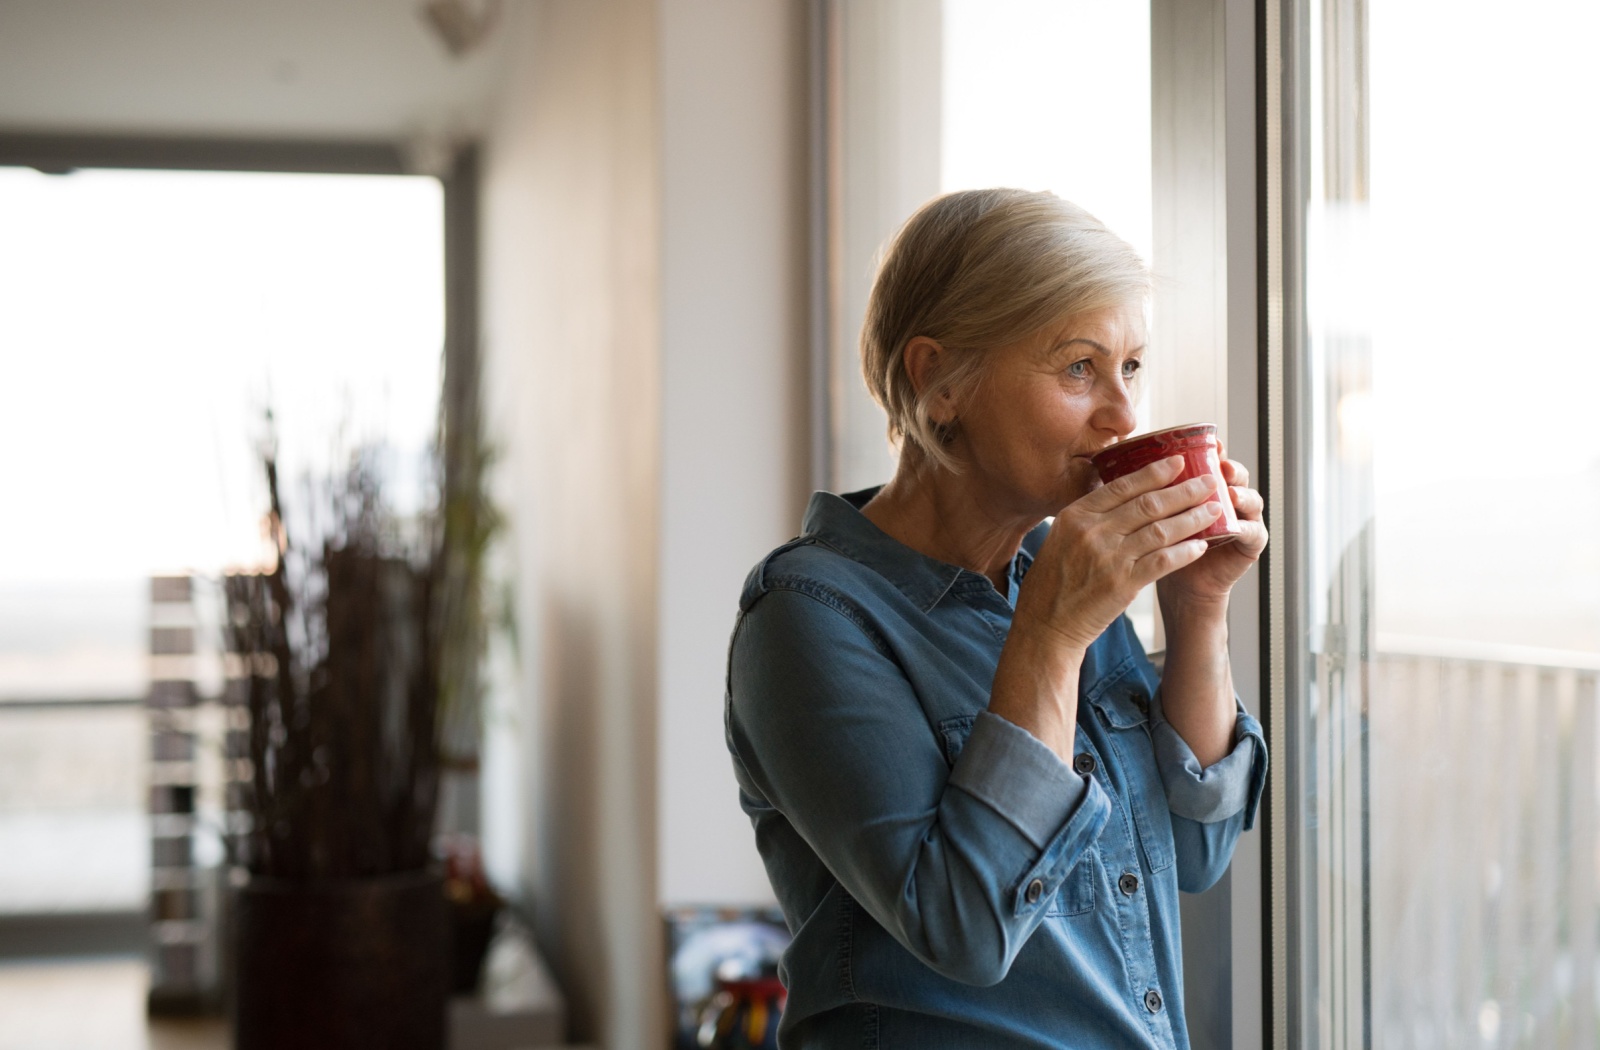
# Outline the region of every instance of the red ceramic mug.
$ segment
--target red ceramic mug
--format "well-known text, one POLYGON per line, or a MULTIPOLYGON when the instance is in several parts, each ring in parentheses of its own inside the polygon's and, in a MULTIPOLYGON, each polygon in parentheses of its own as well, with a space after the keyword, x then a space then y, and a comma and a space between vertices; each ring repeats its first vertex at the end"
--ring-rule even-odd
POLYGON ((1199 423, 1164 429, 1119 442, 1091 457, 1102 481, 1107 484, 1162 459, 1175 455, 1184 456, 1184 468, 1172 485, 1208 474, 1216 478, 1218 489, 1208 502, 1220 503, 1223 513, 1206 528, 1191 538, 1203 538, 1212 547, 1235 540, 1242 532, 1235 512, 1221 468, 1220 447, 1215 424, 1199 423))

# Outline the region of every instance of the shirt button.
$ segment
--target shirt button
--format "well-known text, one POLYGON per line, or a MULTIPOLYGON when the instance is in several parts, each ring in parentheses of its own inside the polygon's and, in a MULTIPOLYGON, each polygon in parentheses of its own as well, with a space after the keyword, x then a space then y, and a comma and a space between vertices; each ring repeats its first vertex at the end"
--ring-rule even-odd
POLYGON ((1073 769, 1080 775, 1089 775, 1096 769, 1096 761, 1092 754, 1086 753, 1080 753, 1075 756, 1073 763, 1073 769))
POLYGON ((1041 879, 1036 878, 1030 882, 1026 888, 1025 895, 1026 902, 1029 904, 1036 904, 1042 897, 1044 890, 1044 886, 1041 879))
POLYGON ((1152 989, 1145 993, 1144 998, 1144 1003, 1148 1011, 1152 1013, 1156 1013, 1160 1011, 1162 1006, 1162 998, 1158 990, 1152 989))
POLYGON ((1139 887, 1139 880, 1138 876, 1130 872, 1126 872, 1118 879, 1118 885, 1121 891, 1126 895, 1131 896, 1135 894, 1139 887))

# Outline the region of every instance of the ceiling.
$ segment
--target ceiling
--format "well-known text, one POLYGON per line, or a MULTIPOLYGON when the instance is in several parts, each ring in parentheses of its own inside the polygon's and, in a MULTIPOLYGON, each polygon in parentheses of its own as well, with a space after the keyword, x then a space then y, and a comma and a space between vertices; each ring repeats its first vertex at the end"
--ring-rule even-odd
MULTIPOLYGON (((480 130, 505 57, 507 32, 491 32, 483 45, 461 58, 453 57, 422 14, 422 0, 0 0, 0 133, 380 140, 414 148, 470 138, 480 130)), ((471 19, 495 10, 500 0, 455 0, 455 11, 471 19)), ((516 0, 503 13, 515 16, 516 0)))

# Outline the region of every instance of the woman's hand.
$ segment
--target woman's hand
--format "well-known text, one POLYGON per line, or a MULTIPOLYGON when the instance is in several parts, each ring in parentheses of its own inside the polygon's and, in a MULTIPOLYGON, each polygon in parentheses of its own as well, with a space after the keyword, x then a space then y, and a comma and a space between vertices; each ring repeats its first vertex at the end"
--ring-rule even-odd
MULTIPOLYGON (((1207 502, 1215 490, 1213 479, 1201 478, 1170 485, 1183 470, 1183 457, 1172 456, 1103 486, 1070 504, 1059 513, 1021 589, 1013 631, 1046 629, 1073 650, 1084 651, 1118 617, 1146 585, 1197 564, 1208 554, 1205 541, 1187 539, 1210 525, 1221 513, 1219 505, 1207 502)), ((1211 586, 1227 572, 1204 573, 1200 585, 1211 586)), ((1255 552, 1264 544, 1264 530, 1255 552)), ((1254 506, 1259 517, 1259 495, 1254 506)))
POLYGON ((1161 579, 1158 590, 1164 611, 1170 606, 1225 605, 1232 587, 1260 557, 1268 542, 1268 534, 1263 522, 1264 501, 1259 492, 1249 487, 1249 472, 1240 462, 1224 458, 1220 463, 1242 532, 1234 541, 1209 549, 1204 555, 1161 579))
POLYGON ((1158 581, 1157 592, 1166 633, 1167 652, 1162 681, 1162 705, 1166 721, 1188 745, 1203 768, 1211 766, 1232 751, 1236 712, 1227 643, 1227 607, 1231 588, 1259 558, 1269 539, 1262 520, 1264 504, 1260 493, 1248 487, 1248 473, 1241 463, 1223 458, 1221 465, 1242 531, 1235 541, 1208 550, 1204 556, 1158 581))

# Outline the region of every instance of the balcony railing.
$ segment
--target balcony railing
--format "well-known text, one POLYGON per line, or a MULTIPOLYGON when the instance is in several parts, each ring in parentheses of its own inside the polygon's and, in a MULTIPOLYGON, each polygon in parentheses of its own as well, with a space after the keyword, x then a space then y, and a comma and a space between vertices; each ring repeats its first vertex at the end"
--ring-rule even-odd
POLYGON ((145 800, 149 730, 142 698, 93 701, 0 702, 0 917, 68 913, 134 913, 145 909, 149 892, 149 840, 145 800))
POLYGON ((1372 1029, 1376 1047, 1470 1047, 1592 1048, 1596 1047, 1597 936, 1600 932, 1600 839, 1600 657, 1586 654, 1380 636, 1372 673, 1368 724, 1372 1029))

